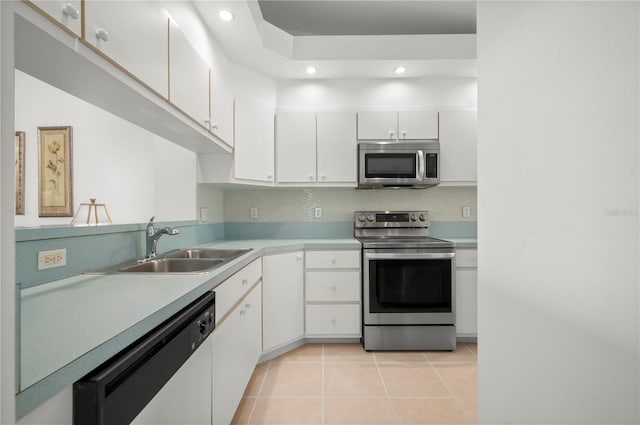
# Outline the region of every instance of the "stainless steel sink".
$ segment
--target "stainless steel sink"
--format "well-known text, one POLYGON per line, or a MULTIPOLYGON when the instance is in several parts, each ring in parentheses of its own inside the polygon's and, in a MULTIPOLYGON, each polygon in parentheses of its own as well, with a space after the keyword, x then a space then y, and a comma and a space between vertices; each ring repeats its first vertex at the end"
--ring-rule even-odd
POLYGON ((130 262, 109 267, 100 270, 88 272, 86 274, 141 273, 168 273, 199 274, 207 273, 220 266, 252 250, 250 249, 226 249, 204 248, 192 248, 188 249, 173 251, 156 258, 147 260, 130 262))
POLYGON ((226 262, 221 259, 196 259, 174 258, 160 258, 151 260, 141 263, 121 268, 117 271, 125 273, 204 273, 226 262))
POLYGON ((226 261, 236 258, 250 251, 252 249, 226 249, 204 248, 192 248, 190 249, 186 249, 175 252, 170 252, 165 255, 166 258, 176 258, 199 259, 220 259, 226 261))

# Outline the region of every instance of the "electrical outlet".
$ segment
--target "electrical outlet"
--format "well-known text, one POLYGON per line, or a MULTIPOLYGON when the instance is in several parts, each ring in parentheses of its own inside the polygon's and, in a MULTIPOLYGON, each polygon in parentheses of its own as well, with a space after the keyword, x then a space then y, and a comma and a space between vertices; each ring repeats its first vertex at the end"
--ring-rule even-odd
POLYGON ((471 207, 465 206, 463 206, 462 209, 462 217, 465 218, 470 218, 471 216, 471 207))
POLYGON ((257 219, 258 217, 258 208, 253 207, 251 208, 250 209, 250 218, 253 219, 257 219))
POLYGON ((56 249, 58 250, 40 251, 38 253, 38 270, 42 270, 57 267, 66 266, 67 262, 67 254, 66 249, 56 249))
POLYGON ((208 221, 208 210, 206 207, 202 207, 200 210, 200 220, 201 222, 205 222, 208 221))
POLYGON ((317 220, 318 219, 322 218, 322 208, 320 207, 316 207, 314 210, 314 216, 317 220))

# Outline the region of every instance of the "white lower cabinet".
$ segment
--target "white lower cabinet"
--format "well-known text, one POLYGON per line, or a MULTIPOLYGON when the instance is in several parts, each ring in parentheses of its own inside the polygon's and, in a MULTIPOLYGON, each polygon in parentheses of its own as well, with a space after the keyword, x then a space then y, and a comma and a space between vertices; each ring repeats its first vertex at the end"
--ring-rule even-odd
POLYGON ((226 425, 230 424, 259 358, 261 353, 261 292, 262 286, 260 282, 242 299, 222 323, 217 327, 212 336, 213 352, 213 364, 212 377, 213 397, 211 424, 216 425, 226 425))
POLYGON ((322 250, 322 251, 306 251, 305 294, 305 336, 312 337, 332 338, 337 337, 361 337, 361 307, 360 250, 322 250))
POLYGON ((477 249, 456 249, 456 270, 455 274, 456 280, 456 332, 459 337, 477 337, 477 249))
POLYGON ((263 256, 263 351, 271 351, 303 337, 304 332, 303 261, 303 255, 302 251, 263 256))

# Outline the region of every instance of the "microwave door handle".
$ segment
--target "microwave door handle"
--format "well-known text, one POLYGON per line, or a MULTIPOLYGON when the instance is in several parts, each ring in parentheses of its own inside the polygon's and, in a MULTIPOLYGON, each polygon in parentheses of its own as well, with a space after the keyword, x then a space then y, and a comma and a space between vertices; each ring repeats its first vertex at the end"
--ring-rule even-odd
POLYGON ((450 259, 455 257, 455 253, 365 253, 365 258, 372 260, 401 259, 450 259))
POLYGON ((418 176, 419 180, 424 180, 426 176, 425 165, 425 156, 423 151, 419 149, 418 154, 418 176))

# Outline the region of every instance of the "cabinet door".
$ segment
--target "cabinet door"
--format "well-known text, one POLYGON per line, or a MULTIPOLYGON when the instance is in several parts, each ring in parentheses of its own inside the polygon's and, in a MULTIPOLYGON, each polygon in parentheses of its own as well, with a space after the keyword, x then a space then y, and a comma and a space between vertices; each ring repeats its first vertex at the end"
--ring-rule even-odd
POLYGON ((277 114, 276 121, 276 167, 277 181, 285 183, 316 182, 316 117, 314 112, 285 112, 277 114))
POLYGON ((358 112, 357 117, 357 136, 358 140, 397 140, 398 120, 398 112, 380 111, 369 111, 367 112, 358 112))
POLYGON ((317 126, 317 182, 322 183, 344 182, 356 184, 357 178, 357 148, 356 125, 356 115, 352 112, 321 112, 316 114, 317 126))
POLYGON ((274 182, 274 122, 273 109, 268 106, 247 98, 237 98, 236 102, 235 117, 236 121, 235 130, 234 165, 234 178, 239 179, 253 180, 264 182, 274 182))
POLYGON ((458 335, 471 336, 477 335, 477 270, 472 270, 458 269, 456 272, 456 331, 458 335))
POLYGON ((477 182, 477 110, 464 110, 462 111, 444 111, 440 113, 441 182, 473 183, 477 182))
POLYGON ((430 139, 438 139, 438 113, 431 111, 403 111, 398 114, 398 138, 401 142, 403 140, 430 139))
POLYGON ((60 23, 79 37, 81 36, 81 0, 75 0, 55 1, 49 0, 30 0, 29 2, 36 6, 47 15, 60 23))
POLYGON ((190 357, 139 414, 132 423, 136 425, 170 425, 174 424, 207 425, 211 423, 211 405, 212 383, 211 378, 213 345, 211 335, 190 357))
POLYGON ((302 337, 304 332, 303 312, 304 308, 303 289, 303 256, 302 251, 282 254, 263 256, 263 351, 269 351, 302 337))
POLYGON ((168 93, 168 18, 157 2, 142 1, 130 2, 115 2, 91 0, 85 2, 86 39, 103 53, 161 95, 166 98, 168 93))
POLYGON ((169 38, 169 101, 188 115, 197 122, 208 129, 210 121, 209 100, 209 68, 198 53, 175 23, 171 22, 169 38))
POLYGON ((223 85, 219 84, 214 87, 212 83, 211 98, 211 132, 229 146, 234 146, 234 98, 223 85))
POLYGON ((213 333, 213 362, 212 377, 213 387, 211 424, 216 425, 226 425, 230 424, 255 367, 261 352, 261 285, 257 285, 240 303, 232 313, 213 333))

